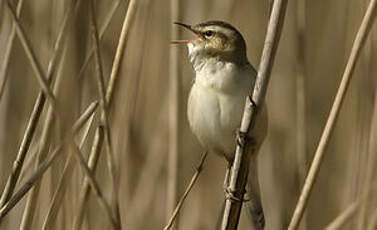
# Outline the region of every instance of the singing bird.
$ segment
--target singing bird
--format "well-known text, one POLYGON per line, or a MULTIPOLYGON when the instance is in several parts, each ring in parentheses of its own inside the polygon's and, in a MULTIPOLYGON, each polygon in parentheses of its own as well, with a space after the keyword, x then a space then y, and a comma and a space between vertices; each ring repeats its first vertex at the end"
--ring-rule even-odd
MULTIPOLYGON (((195 78, 189 94, 187 110, 189 123, 192 131, 204 148, 224 157, 231 166, 235 152, 237 131, 240 125, 246 98, 252 92, 257 74, 255 69, 248 60, 245 40, 241 34, 234 26, 222 21, 208 21, 193 26, 180 23, 175 23, 194 33, 196 39, 188 40, 176 40, 171 43, 187 45, 189 59, 195 72, 195 78)), ((247 193, 250 200, 249 209, 255 229, 263 229, 265 224, 264 214, 261 202, 260 191, 257 172, 257 155, 253 154, 250 160, 247 193)), ((266 108, 264 104, 259 113, 252 134, 247 134, 254 139, 255 147, 258 151, 267 133, 267 115, 266 108)))

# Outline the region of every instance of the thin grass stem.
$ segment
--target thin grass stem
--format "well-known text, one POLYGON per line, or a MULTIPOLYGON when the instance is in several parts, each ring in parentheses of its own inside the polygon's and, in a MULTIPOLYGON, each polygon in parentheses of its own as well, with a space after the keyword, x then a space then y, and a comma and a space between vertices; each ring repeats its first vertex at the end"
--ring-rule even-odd
MULTIPOLYGON (((263 106, 268 85, 281 33, 283 27, 285 14, 288 1, 286 0, 275 0, 273 5, 266 36, 260 64, 258 73, 251 97, 247 97, 239 131, 246 134, 254 131, 249 127, 254 127, 255 120, 259 109, 263 106)), ((255 154, 255 143, 249 140, 245 137, 239 136, 237 141, 237 145, 235 153, 235 157, 232 166, 228 190, 231 191, 235 199, 226 199, 223 215, 221 227, 222 230, 233 230, 237 229, 239 221, 242 205, 244 198, 246 184, 248 175, 249 165, 251 155, 255 154)))
MULTIPOLYGON (((89 196, 91 189, 89 182, 87 178, 85 178, 81 187, 78 205, 77 212, 74 218, 72 230, 80 230, 82 226, 85 208, 87 207, 87 204, 89 196)), ((96 133, 94 139, 92 148, 89 156, 88 165, 89 169, 94 173, 96 169, 99 157, 101 152, 103 141, 104 134, 103 127, 99 127, 96 129, 96 133)))
MULTIPOLYGON (((73 155, 71 153, 68 157, 65 165, 56 190, 54 194, 45 218, 43 222, 42 229, 44 230, 53 229, 53 225, 55 222, 56 217, 64 197, 65 193, 74 171, 76 161, 73 159, 73 155)), ((85 143, 87 138, 95 116, 93 114, 90 119, 87 123, 85 130, 83 132, 79 146, 80 149, 82 149, 85 143)))
POLYGON ((199 164, 192 178, 183 195, 179 201, 174 211, 169 219, 168 223, 164 228, 164 230, 169 230, 173 226, 175 219, 176 221, 177 216, 183 205, 188 195, 192 189, 198 178, 203 168, 204 163, 207 156, 207 152, 204 152, 202 156, 199 164))
MULTIPOLYGON (((16 33, 15 24, 13 23, 11 30, 6 47, 4 58, 1 66, 0 73, 0 100, 2 98, 8 76, 9 60, 10 60, 11 52, 12 51, 16 33)), ((19 19, 24 0, 19 0, 17 4, 16 13, 16 14, 19 19)))
POLYGON ((326 147, 331 135, 347 90, 361 50, 374 20, 376 4, 377 0, 371 0, 362 22, 358 31, 354 42, 352 48, 340 85, 332 107, 327 121, 314 156, 314 157, 307 176, 298 202, 288 228, 289 230, 293 230, 297 229, 307 205, 307 202, 309 198, 323 158, 326 147))
MULTIPOLYGON (((42 176, 51 165, 52 163, 63 149, 64 145, 64 141, 55 148, 55 149, 39 166, 35 171, 17 191, 5 204, 0 210, 0 222, 8 213, 24 196, 34 185, 42 176)), ((98 102, 92 102, 80 117, 75 123, 72 128, 71 133, 75 134, 79 131, 94 112, 98 106, 98 102)))

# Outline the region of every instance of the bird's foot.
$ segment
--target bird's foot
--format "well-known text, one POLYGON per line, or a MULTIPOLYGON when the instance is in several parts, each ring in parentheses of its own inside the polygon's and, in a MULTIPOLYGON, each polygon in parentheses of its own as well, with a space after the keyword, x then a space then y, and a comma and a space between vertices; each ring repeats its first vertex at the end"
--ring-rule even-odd
POLYGON ((246 141, 248 137, 246 132, 243 132, 238 129, 237 129, 236 133, 237 137, 236 139, 237 141, 237 145, 241 147, 242 149, 245 145, 246 141))
MULTIPOLYGON (((230 200, 234 202, 246 202, 250 200, 247 198, 240 198, 236 196, 236 191, 231 189, 232 188, 228 187, 224 189, 224 193, 225 193, 226 200, 230 200)), ((246 193, 241 193, 244 194, 246 193)))

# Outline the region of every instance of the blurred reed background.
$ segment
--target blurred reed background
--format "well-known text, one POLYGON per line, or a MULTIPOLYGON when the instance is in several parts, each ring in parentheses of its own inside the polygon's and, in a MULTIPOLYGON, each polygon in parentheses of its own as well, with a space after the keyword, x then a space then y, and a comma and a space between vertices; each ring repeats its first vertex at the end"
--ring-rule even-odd
MULTIPOLYGON (((111 229, 111 218, 116 222, 118 209, 123 229, 163 229, 178 199, 183 193, 204 151, 190 131, 186 118, 186 101, 194 75, 183 47, 170 47, 170 39, 191 37, 189 33, 174 28, 172 22, 177 20, 189 24, 215 19, 227 21, 239 28, 247 42, 249 59, 257 68, 263 45, 271 1, 261 0, 222 0, 160 1, 144 0, 124 1, 120 0, 96 1, 92 11, 91 1, 76 0, 72 1, 28 0, 10 1, 13 9, 20 3, 19 22, 40 66, 42 76, 50 76, 56 99, 48 97, 36 127, 23 150, 19 151, 34 106, 43 82, 39 80, 19 36, 20 32, 15 35, 12 18, 6 0, 0 0, 0 189, 3 202, 5 188, 18 152, 26 155, 13 195, 17 193, 34 173, 40 163, 53 157, 56 149, 60 150, 50 167, 33 187, 0 222, 0 229, 74 229, 82 219, 82 229, 111 229), (94 176, 99 189, 87 191, 87 200, 83 201, 83 179, 88 172, 77 161, 80 152, 72 144, 72 126, 85 110, 96 100, 99 104, 75 137, 85 159, 91 154, 99 154, 94 176), (114 92, 106 96, 110 76, 114 77, 114 92), (83 71, 83 66, 89 53, 94 54, 83 71), (108 204, 108 213, 102 200, 108 204), (63 38, 57 43, 60 32, 63 38)), ((340 81, 351 46, 369 1, 365 0, 300 1, 293 0, 288 3, 287 14, 267 96, 269 120, 269 132, 260 154, 260 178, 267 229, 287 229, 303 182, 340 81)), ((377 36, 374 25, 359 60, 311 197, 300 229, 323 229, 352 204, 358 204, 357 208, 340 229, 376 229, 377 216, 376 175, 376 143, 377 139, 376 74, 377 36), (368 197, 364 195, 366 190, 371 191, 368 197)), ((182 208, 176 225, 176 229, 215 229, 223 198, 223 179, 225 172, 225 160, 209 154, 202 173, 182 208)), ((242 214, 240 229, 251 229, 246 214, 242 214)), ((91 170, 97 161, 92 159, 91 170)))

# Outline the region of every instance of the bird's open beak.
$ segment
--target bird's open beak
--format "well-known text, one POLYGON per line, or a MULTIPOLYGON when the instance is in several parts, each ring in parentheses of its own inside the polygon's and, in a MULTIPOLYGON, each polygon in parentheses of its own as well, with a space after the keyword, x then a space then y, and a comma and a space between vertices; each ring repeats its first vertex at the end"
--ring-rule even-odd
MULTIPOLYGON (((201 33, 193 29, 191 25, 189 25, 182 23, 178 22, 174 22, 174 24, 181 26, 194 33, 195 34, 200 38, 202 38, 202 37, 201 33)), ((187 44, 192 42, 194 40, 173 40, 172 39, 171 44, 187 44)))

